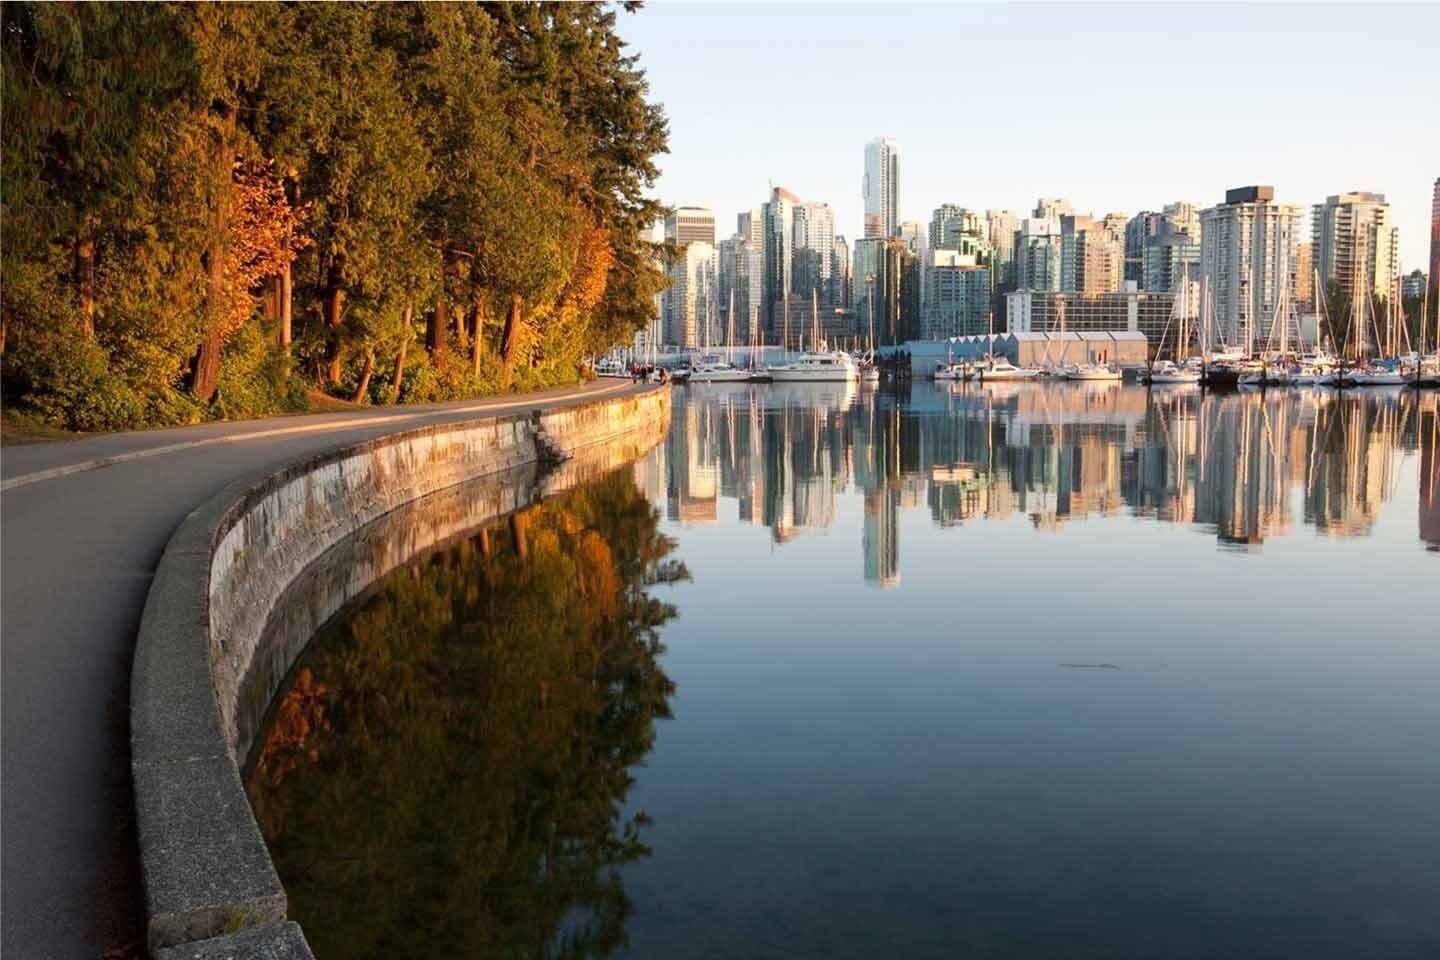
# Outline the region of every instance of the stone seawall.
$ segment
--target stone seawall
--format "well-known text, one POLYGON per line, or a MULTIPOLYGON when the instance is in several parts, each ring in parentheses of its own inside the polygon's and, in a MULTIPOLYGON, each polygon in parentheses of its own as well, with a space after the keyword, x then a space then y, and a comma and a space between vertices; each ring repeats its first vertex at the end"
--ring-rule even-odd
POLYGON ((533 500, 616 467, 659 442, 669 421, 669 392, 661 390, 519 416, 446 424, 406 431, 298 461, 256 484, 231 486, 187 516, 167 546, 146 601, 132 672, 131 743, 149 950, 168 958, 207 956, 211 948, 226 956, 309 956, 298 928, 285 922, 286 898, 243 792, 239 771, 271 698, 315 629, 384 573, 430 547, 533 500), (432 494, 434 501, 399 525, 374 522, 432 494), (225 944, 245 928, 244 946, 225 944), (349 540, 348 553, 325 556, 349 540))

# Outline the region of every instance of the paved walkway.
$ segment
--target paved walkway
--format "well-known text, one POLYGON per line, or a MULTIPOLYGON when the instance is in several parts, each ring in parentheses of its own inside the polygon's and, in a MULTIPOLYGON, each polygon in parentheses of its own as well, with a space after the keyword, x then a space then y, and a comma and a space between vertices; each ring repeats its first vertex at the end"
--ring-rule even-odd
POLYGON ((0 685, 0 831, 3 835, 1 955, 19 958, 125 956, 141 931, 138 874, 131 815, 128 743, 129 678, 133 645, 150 579, 170 534, 189 511, 238 476, 259 479, 293 457, 419 425, 565 405, 642 389, 624 381, 611 380, 538 394, 424 407, 384 408, 101 436, 81 440, 7 447, 0 454, 0 685))

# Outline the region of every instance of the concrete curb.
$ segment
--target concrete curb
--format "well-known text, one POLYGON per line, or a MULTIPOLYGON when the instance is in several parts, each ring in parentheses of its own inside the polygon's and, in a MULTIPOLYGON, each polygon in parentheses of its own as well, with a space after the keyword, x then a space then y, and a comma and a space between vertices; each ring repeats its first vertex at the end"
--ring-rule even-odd
POLYGON ((192 511, 176 530, 162 555, 144 608, 131 676, 131 758, 146 916, 147 949, 159 957, 310 957, 299 927, 285 923, 287 899, 243 789, 239 769, 255 730, 239 717, 242 698, 273 694, 251 676, 258 671, 278 684, 298 650, 265 651, 264 631, 288 587, 328 549, 397 507, 460 483, 530 463, 562 461, 584 447, 607 443, 638 427, 669 421, 669 390, 662 389, 514 415, 444 423, 405 430, 297 460, 260 481, 238 480, 192 511))

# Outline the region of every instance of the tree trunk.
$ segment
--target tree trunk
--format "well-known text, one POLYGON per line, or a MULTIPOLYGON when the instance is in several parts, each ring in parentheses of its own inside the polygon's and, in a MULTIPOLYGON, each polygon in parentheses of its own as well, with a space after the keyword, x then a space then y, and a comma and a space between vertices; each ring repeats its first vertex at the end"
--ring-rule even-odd
POLYGON ((74 278, 80 306, 80 322, 82 335, 87 339, 93 339, 95 334, 96 286, 95 241, 93 236, 94 218, 87 217, 76 240, 74 251, 74 278))
POLYGON ((375 354, 373 348, 368 350, 359 383, 352 399, 353 403, 359 403, 367 397, 370 382, 375 366, 375 354))
POLYGON ((279 304, 279 345, 288 352, 293 339, 292 314, 293 285, 292 270, 292 264, 287 262, 284 266, 280 275, 279 304))
POLYGON ((477 287, 473 295, 472 314, 473 318, 471 336, 471 371, 473 376, 478 377, 480 373, 483 338, 484 310, 484 300, 477 287))
MULTIPOLYGON (((201 402, 210 403, 217 391, 220 366, 220 356, 224 341, 225 309, 225 275, 226 243, 229 228, 233 157, 227 136, 221 135, 214 146, 212 174, 217 194, 213 203, 210 241, 207 253, 208 263, 205 304, 205 327, 201 343, 193 362, 191 377, 191 391, 201 402)), ((228 117, 228 126, 233 130, 234 118, 233 113, 228 117)))
POLYGON ((344 292, 341 286, 341 274, 338 264, 332 264, 328 274, 325 307, 325 319, 331 333, 332 341, 327 378, 330 385, 336 386, 340 383, 342 355, 340 337, 340 331, 344 292))
POLYGON ((511 514, 509 521, 510 530, 512 535, 512 543, 515 554, 523 560, 528 558, 528 516, 521 513, 511 514))
POLYGON ((400 397, 408 345, 413 336, 412 321, 413 314, 412 307, 405 306, 402 319, 405 332, 399 346, 394 369, 391 403, 397 405, 400 401, 400 397))
POLYGON ((523 302, 520 295, 512 294, 502 334, 502 389, 507 389, 511 386, 516 358, 518 354, 522 306, 523 302))
POLYGON ((447 305, 443 291, 436 303, 433 313, 427 318, 426 345, 437 368, 443 367, 443 353, 445 345, 446 327, 448 322, 447 305))

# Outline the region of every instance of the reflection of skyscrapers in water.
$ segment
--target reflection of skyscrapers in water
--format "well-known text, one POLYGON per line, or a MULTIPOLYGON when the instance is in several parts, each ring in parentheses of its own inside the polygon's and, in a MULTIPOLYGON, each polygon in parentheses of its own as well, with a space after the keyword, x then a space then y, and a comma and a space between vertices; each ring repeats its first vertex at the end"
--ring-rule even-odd
POLYGON ((864 559, 864 577, 866 581, 884 588, 894 587, 900 583, 899 560, 899 492, 889 485, 866 490, 863 495, 864 513, 862 548, 864 559))
POLYGON ((861 493, 863 570, 866 580, 888 586, 900 582, 899 528, 900 510, 924 507, 938 526, 952 527, 983 519, 1027 515, 1035 529, 1059 530, 1078 517, 1124 514, 1209 526, 1223 544, 1255 545, 1290 530, 1301 503, 1305 522, 1330 535, 1367 535, 1396 485, 1400 438, 1429 425, 1414 442, 1431 457, 1422 468, 1421 536, 1440 542, 1433 402, 1410 394, 1212 394, 1059 386, 947 390, 916 386, 911 393, 870 395, 854 406, 814 391, 747 387, 677 391, 667 448, 637 468, 637 480, 657 501, 661 476, 668 518, 686 524, 716 522, 721 499, 736 500, 740 522, 765 525, 777 544, 836 523, 838 498, 851 488, 861 493))

